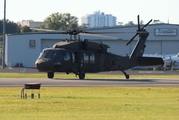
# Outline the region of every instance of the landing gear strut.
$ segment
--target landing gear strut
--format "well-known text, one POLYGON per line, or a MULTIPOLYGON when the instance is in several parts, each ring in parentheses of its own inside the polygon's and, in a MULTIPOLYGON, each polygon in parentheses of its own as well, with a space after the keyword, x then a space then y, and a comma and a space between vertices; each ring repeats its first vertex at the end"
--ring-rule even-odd
POLYGON ((125 76, 127 80, 128 78, 129 80, 130 75, 129 77, 129 73, 128 75, 123 69, 122 71, 125 76))

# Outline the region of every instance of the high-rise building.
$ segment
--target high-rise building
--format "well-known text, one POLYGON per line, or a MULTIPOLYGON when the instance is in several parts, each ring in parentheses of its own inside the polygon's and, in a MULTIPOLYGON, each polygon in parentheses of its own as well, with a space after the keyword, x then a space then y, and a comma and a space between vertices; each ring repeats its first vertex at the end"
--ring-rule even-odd
POLYGON ((116 17, 111 15, 112 14, 104 14, 103 12, 97 11, 93 14, 88 15, 84 16, 83 16, 81 20, 82 20, 82 25, 85 25, 89 27, 89 28, 98 27, 112 26, 116 26, 116 17))

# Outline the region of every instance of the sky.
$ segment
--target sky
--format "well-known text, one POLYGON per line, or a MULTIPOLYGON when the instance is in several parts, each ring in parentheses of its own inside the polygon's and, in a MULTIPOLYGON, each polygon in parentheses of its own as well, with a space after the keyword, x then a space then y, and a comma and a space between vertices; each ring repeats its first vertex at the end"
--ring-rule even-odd
MULTIPOLYGON (((88 14, 92 14, 96 11, 100 11, 105 13, 106 14, 112 14, 112 15, 117 17, 117 22, 123 22, 124 24, 129 22, 130 21, 134 21, 132 22, 137 23, 137 15, 140 15, 140 19, 144 21, 144 23, 146 23, 151 19, 156 20, 160 20, 161 22, 175 24, 179 24, 179 0, 6 0, 6 19, 9 19, 10 21, 19 22, 17 21, 27 20, 42 21, 46 18, 53 13, 59 12, 60 13, 69 13, 73 16, 76 16, 78 19, 80 25, 81 23, 81 17, 86 15, 88 14)), ((4 0, 0 0, 0 19, 4 19, 4 0)))

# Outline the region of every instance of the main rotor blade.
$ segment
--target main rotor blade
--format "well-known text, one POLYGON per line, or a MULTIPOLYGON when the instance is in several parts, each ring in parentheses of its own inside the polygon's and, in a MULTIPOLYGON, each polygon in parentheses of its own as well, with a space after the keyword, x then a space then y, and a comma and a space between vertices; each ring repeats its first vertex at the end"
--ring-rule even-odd
POLYGON ((42 31, 47 32, 67 32, 63 30, 54 30, 46 29, 34 28, 29 28, 32 30, 42 31))
MULTIPOLYGON (((130 34, 139 33, 143 33, 143 31, 138 31, 134 32, 82 32, 79 34, 83 33, 87 35, 92 34, 92 35, 95 34, 93 35, 98 34, 102 35, 105 34, 130 34)), ((149 33, 154 33, 152 32, 151 32, 149 33)))
POLYGON ((135 33, 133 32, 83 32, 81 33, 92 34, 122 34, 131 33, 135 33))
POLYGON ((101 34, 93 34, 83 33, 79 33, 79 35, 89 36, 100 37, 112 39, 121 39, 121 38, 109 36, 99 35, 101 34))
POLYGON ((19 33, 22 34, 67 34, 64 32, 26 32, 24 33, 19 33))

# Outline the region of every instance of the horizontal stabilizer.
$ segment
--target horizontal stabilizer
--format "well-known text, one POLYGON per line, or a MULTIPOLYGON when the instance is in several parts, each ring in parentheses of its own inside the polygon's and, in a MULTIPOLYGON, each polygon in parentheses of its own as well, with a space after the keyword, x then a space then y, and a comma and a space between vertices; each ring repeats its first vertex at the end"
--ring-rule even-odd
POLYGON ((163 59, 158 57, 140 57, 139 56, 138 61, 139 66, 148 66, 159 65, 163 65, 164 63, 163 59))

